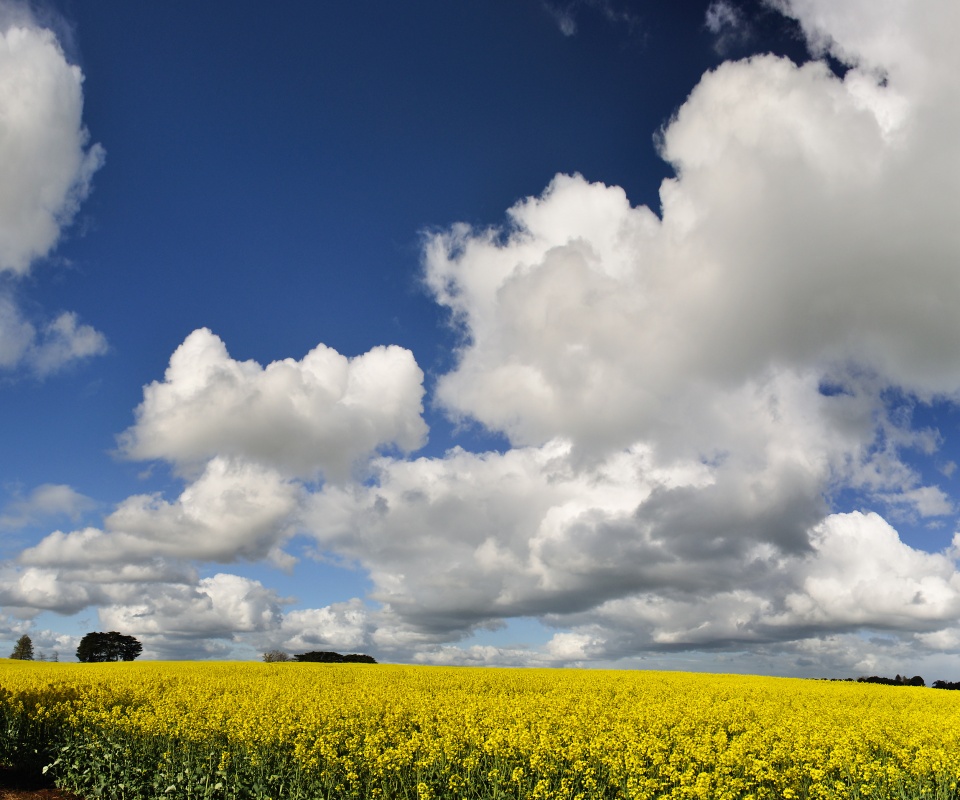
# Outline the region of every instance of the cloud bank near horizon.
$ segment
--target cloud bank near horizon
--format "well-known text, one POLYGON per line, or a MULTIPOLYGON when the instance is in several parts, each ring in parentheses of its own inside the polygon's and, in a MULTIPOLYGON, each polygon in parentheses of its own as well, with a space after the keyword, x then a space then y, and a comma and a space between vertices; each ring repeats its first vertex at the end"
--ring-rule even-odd
POLYGON ((661 185, 659 211, 632 206, 622 189, 558 174, 540 196, 518 201, 500 227, 454 226, 424 239, 424 282, 462 334, 454 368, 438 377, 432 400, 452 419, 504 435, 505 452, 451 451, 440 457, 411 457, 425 442, 423 373, 410 352, 390 345, 349 360, 321 344, 304 358, 262 365, 234 360, 212 331, 195 330, 173 354, 164 380, 150 384, 119 449, 129 458, 168 462, 186 482, 179 499, 137 495, 121 502, 100 528, 54 532, 7 567, 0 598, 20 615, 98 607, 102 622, 143 637, 152 656, 224 654, 238 641, 254 648, 374 650, 388 659, 449 663, 581 664, 688 651, 748 651, 785 669, 873 670, 911 651, 921 657, 960 651, 960 537, 941 553, 925 553, 904 543, 887 517, 948 518, 956 511, 952 499, 909 464, 904 453, 935 454, 940 434, 911 424, 910 403, 955 402, 960 394, 959 233, 954 210, 960 184, 960 56, 947 35, 960 24, 960 9, 944 0, 920 14, 906 2, 888 3, 881 14, 864 0, 782 0, 776 7, 799 21, 812 50, 848 65, 841 77, 820 59, 801 65, 766 54, 725 64, 704 75, 658 137, 661 154, 677 174, 661 185), (318 609, 285 610, 292 602, 257 581, 224 572, 201 579, 194 565, 267 559, 291 569, 285 546, 295 535, 311 540, 318 556, 358 566, 370 576, 371 595, 318 609), (459 645, 469 634, 531 616, 556 632, 543 647, 511 651, 459 645), (829 499, 851 488, 872 499, 871 510, 836 513, 829 499))

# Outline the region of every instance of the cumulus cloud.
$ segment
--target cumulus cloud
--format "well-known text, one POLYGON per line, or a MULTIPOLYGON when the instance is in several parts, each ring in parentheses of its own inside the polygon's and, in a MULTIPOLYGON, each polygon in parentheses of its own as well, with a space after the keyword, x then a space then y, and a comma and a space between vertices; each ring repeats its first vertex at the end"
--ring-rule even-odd
POLYGON ((63 516, 75 521, 85 512, 95 507, 95 503, 92 499, 81 494, 69 486, 58 484, 44 484, 35 488, 26 497, 18 497, 10 502, 0 514, 0 528, 12 529, 21 528, 50 517, 63 516))
MULTIPOLYGON (((26 7, 4 3, 0 8, 0 144, 0 273, 22 278, 36 261, 49 255, 90 190, 92 176, 104 161, 104 149, 98 144, 89 145, 89 136, 82 122, 83 76, 79 68, 68 62, 53 32, 35 23, 26 7)), ((0 293, 0 368, 8 370, 22 368, 42 378, 77 360, 106 352, 105 337, 88 325, 79 324, 76 313, 64 312, 50 320, 35 323, 25 317, 13 295, 0 293)))
MULTIPOLYGON (((895 532, 879 515, 856 513, 831 515, 813 529, 810 554, 781 559, 758 571, 746 563, 743 578, 713 593, 643 592, 607 602, 580 615, 547 617, 548 621, 571 629, 556 635, 547 649, 569 651, 575 642, 580 650, 579 660, 615 659, 639 653, 691 649, 734 650, 752 648, 759 652, 790 653, 799 659, 805 650, 811 655, 828 642, 845 642, 842 664, 861 668, 872 643, 856 631, 879 631, 904 654, 920 643, 946 645, 953 649, 948 632, 960 606, 960 577, 952 557, 918 551, 904 544, 895 532)), ((813 663, 823 667, 824 661, 815 659, 813 663)))
POLYGON ((108 348, 106 338, 91 326, 79 323, 77 315, 71 312, 63 312, 54 319, 37 326, 25 318, 19 306, 12 297, 0 295, 0 369, 12 370, 22 368, 40 378, 56 373, 71 363, 94 356, 104 354, 108 348))
POLYGON ((8 565, 0 573, 0 604, 26 618, 32 618, 42 611, 53 611, 63 614, 72 614, 98 603, 107 601, 108 595, 97 585, 86 582, 76 575, 62 574, 59 570, 30 567, 18 570, 8 565))
POLYGON ((279 555, 279 547, 292 531, 293 517, 299 506, 301 489, 269 468, 232 459, 218 457, 211 460, 201 476, 187 486, 176 501, 170 502, 157 495, 137 495, 127 498, 104 520, 104 530, 89 528, 68 533, 56 531, 20 555, 20 562, 31 566, 80 568, 85 565, 142 564, 158 557, 221 562, 228 562, 240 559, 257 560, 279 555))
POLYGON ((321 650, 330 650, 342 652, 370 651, 372 642, 372 635, 376 629, 375 615, 361 599, 355 598, 347 602, 337 603, 321 608, 294 609, 285 613, 277 633, 273 634, 273 641, 277 641, 277 646, 288 652, 294 653, 321 650))
POLYGON ((164 380, 144 387, 144 401, 136 410, 137 423, 120 438, 120 449, 126 456, 138 459, 165 459, 189 472, 216 455, 237 456, 266 464, 286 474, 309 478, 321 473, 328 478, 345 478, 359 460, 380 448, 395 447, 405 451, 417 450, 425 441, 427 427, 422 419, 423 374, 409 351, 396 346, 378 347, 356 358, 347 358, 321 344, 299 361, 287 359, 262 366, 252 361, 239 362, 230 357, 223 342, 206 328, 190 334, 172 356, 164 380))
MULTIPOLYGON (((628 513, 650 489, 637 467, 643 462, 643 453, 630 454, 610 465, 602 484, 597 475, 579 475, 569 467, 568 447, 559 442, 542 448, 515 449, 503 454, 473 454, 458 449, 443 459, 420 459, 410 462, 381 460, 376 487, 328 487, 310 499, 303 521, 323 547, 361 562, 375 583, 374 597, 402 622, 425 634, 453 635, 494 617, 507 617, 542 611, 550 604, 539 604, 544 583, 561 579, 543 561, 542 548, 563 531, 566 522, 594 509, 613 518, 628 513)), ((550 602, 561 602, 564 591, 559 587, 546 593, 550 602)), ((576 596, 576 586, 567 592, 576 596)))
POLYGON ((228 573, 217 573, 208 577, 170 572, 164 580, 143 584, 135 591, 118 583, 100 585, 103 596, 98 612, 100 625, 105 629, 124 631, 137 637, 144 645, 144 655, 149 658, 184 659, 235 656, 256 657, 270 649, 282 648, 289 652, 303 652, 314 649, 332 649, 351 652, 369 650, 373 613, 358 599, 321 608, 284 609, 293 601, 256 580, 228 573))
POLYGON ((361 562, 374 582, 372 597, 385 609, 373 641, 408 652, 420 652, 497 620, 534 615, 563 630, 544 653, 553 663, 626 657, 646 650, 697 649, 795 640, 865 627, 907 632, 945 625, 953 619, 960 601, 960 579, 951 556, 924 553, 905 545, 877 514, 823 515, 823 507, 812 501, 817 473, 803 472, 796 463, 766 465, 759 473, 742 475, 693 461, 658 467, 650 450, 638 447, 585 470, 571 461, 569 445, 553 442, 541 448, 516 448, 504 454, 453 452, 443 459, 419 459, 414 462, 382 461, 376 487, 329 487, 313 498, 306 519, 323 546, 361 562))
POLYGON ((80 204, 90 191, 90 179, 103 162, 104 152, 101 145, 89 145, 89 136, 82 122, 82 74, 79 68, 68 63, 53 33, 28 22, 8 24, 0 31, 0 104, 4 109, 2 138, 0 142, 0 270, 24 275, 36 259, 47 255, 56 243, 63 227, 71 222, 80 204))
MULTIPOLYGON (((318 609, 304 609, 283 613, 292 600, 252 579, 228 573, 218 573, 205 578, 168 560, 156 559, 148 565, 102 568, 90 567, 54 569, 31 567, 20 570, 18 577, 5 574, 0 599, 14 615, 29 619, 43 609, 68 614, 96 604, 100 626, 104 629, 121 630, 142 640, 147 658, 194 658, 236 656, 239 650, 247 658, 282 644, 292 650, 317 644, 342 646, 349 649, 364 642, 364 620, 369 612, 359 600, 318 609)), ((0 618, 0 635, 26 630, 31 624, 6 617, 0 618)), ((51 647, 67 647, 72 657, 69 636, 57 638, 48 632, 40 638, 51 647)))
POLYGON ((885 165, 902 160, 902 144, 887 143, 881 122, 845 85, 818 62, 798 68, 786 60, 766 57, 722 66, 704 78, 663 135, 663 150, 681 176, 662 185, 663 220, 646 208, 632 208, 621 189, 588 183, 578 176, 558 176, 544 194, 511 208, 509 232, 458 227, 430 241, 426 262, 428 285, 463 325, 467 339, 456 370, 441 379, 437 396, 453 413, 470 416, 526 445, 560 435, 615 441, 648 433, 668 418, 675 398, 689 392, 710 393, 772 370, 813 368, 826 375, 851 363, 925 397, 955 391, 960 377, 956 316, 947 313, 958 291, 954 277, 957 242, 951 227, 932 218, 915 227, 917 207, 901 209, 904 174, 896 162, 886 185, 885 165), (839 218, 832 210, 838 204, 852 212, 839 218))
POLYGON ((211 577, 202 579, 195 587, 170 584, 146 597, 141 604, 111 605, 100 610, 101 623, 113 629, 135 630, 144 636, 159 635, 174 638, 219 638, 230 637, 236 632, 250 632, 264 630, 279 624, 281 599, 273 590, 263 587, 261 582, 235 575, 219 573, 211 577))

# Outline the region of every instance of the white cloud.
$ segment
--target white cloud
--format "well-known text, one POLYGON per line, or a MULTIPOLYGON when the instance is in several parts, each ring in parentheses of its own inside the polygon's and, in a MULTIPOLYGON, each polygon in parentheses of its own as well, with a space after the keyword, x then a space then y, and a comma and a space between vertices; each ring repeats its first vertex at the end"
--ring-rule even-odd
POLYGON ((23 368, 40 378, 50 375, 76 361, 105 353, 108 349, 105 337, 89 325, 78 323, 77 315, 71 312, 63 312, 54 319, 41 325, 40 329, 23 317, 21 310, 12 297, 0 295, 0 369, 10 370, 23 368))
POLYGON ((215 455, 230 455, 261 462, 290 475, 312 478, 319 472, 328 478, 345 478, 357 462, 379 448, 394 446, 406 451, 418 449, 425 442, 426 426, 422 419, 423 374, 409 351, 395 346, 375 348, 365 354, 349 359, 320 344, 299 362, 289 358, 263 367, 253 361, 237 362, 230 357, 222 341, 207 329, 195 330, 173 354, 163 382, 154 382, 144 388, 144 401, 136 410, 137 423, 121 437, 121 452, 134 459, 165 459, 190 472, 215 455))
POLYGON ((550 658, 571 661, 621 658, 648 650, 708 648, 795 640, 865 628, 908 632, 949 626, 960 608, 960 577, 951 558, 916 550, 902 543, 894 530, 876 514, 831 515, 821 522, 822 506, 814 500, 821 474, 792 460, 757 464, 757 471, 741 474, 738 466, 689 463, 658 468, 650 451, 638 448, 587 468, 576 466, 569 447, 556 442, 541 448, 516 448, 502 455, 453 452, 443 459, 419 459, 414 462, 381 461, 378 484, 371 487, 328 487, 314 497, 305 518, 322 546, 360 562, 374 581, 373 599, 384 604, 374 642, 408 652, 431 652, 429 645, 460 638, 469 631, 508 618, 538 615, 563 632, 546 651, 550 658))
POLYGON ((31 566, 80 568, 85 565, 141 564, 157 557, 222 562, 263 559, 274 555, 293 529, 293 519, 299 507, 301 489, 268 468, 218 456, 210 461, 202 475, 187 487, 175 502, 168 502, 158 495, 137 495, 127 498, 105 519, 104 530, 89 528, 68 533, 54 532, 21 554, 20 562, 31 566))
POLYGON ((322 608, 295 609, 285 613, 275 638, 283 637, 277 646, 289 653, 297 653, 320 650, 332 650, 338 652, 368 652, 371 645, 371 635, 376 628, 375 616, 360 599, 355 598, 347 602, 338 603, 322 608))
POLYGON ((728 0, 714 0, 706 10, 704 22, 705 26, 715 36, 714 47, 715 51, 722 55, 729 53, 732 49, 746 46, 751 40, 753 36, 753 31, 751 26, 747 21, 742 11, 734 4, 728 0))
POLYGON ((79 68, 69 64, 52 32, 29 24, 13 24, 0 32, 0 105, 3 109, 3 135, 0 139, 0 270, 24 275, 35 260, 48 254, 88 193, 92 176, 103 162, 104 150, 98 145, 88 146, 89 137, 82 123, 82 74, 79 68))
POLYGON ((791 624, 817 624, 821 622, 905 630, 922 629, 928 621, 943 627, 945 621, 955 619, 960 610, 960 576, 952 559, 942 554, 931 554, 912 549, 901 542, 895 530, 876 514, 855 513, 831 515, 813 531, 813 545, 817 557, 798 566, 803 591, 788 595, 783 619, 791 624))
POLYGON ((566 37, 574 36, 577 32, 577 26, 572 7, 566 7, 554 5, 549 2, 544 2, 544 7, 553 18, 562 34, 566 37))
POLYGON ((88 325, 78 323, 77 315, 72 312, 63 312, 44 326, 38 339, 27 353, 26 358, 29 365, 36 374, 42 377, 58 371, 67 364, 76 360, 104 354, 108 348, 105 336, 88 325))
MULTIPOLYGON (((960 62, 950 31, 960 22, 960 9, 948 0, 929 4, 923 13, 918 13, 915 5, 907 0, 885 0, 880 4, 866 0, 846 0, 836 3, 826 0, 770 0, 771 4, 799 21, 809 42, 822 52, 829 51, 844 62, 882 73, 917 99, 932 99, 933 94, 944 93, 956 96, 957 88, 951 78, 960 62)), ((956 115, 956 108, 943 109, 956 115)))
POLYGON ((276 628, 281 624, 283 599, 258 581, 231 574, 218 573, 195 584, 165 584, 153 586, 138 599, 102 606, 99 611, 100 624, 107 629, 123 631, 138 638, 143 643, 145 657, 179 659, 229 655, 231 644, 244 634, 255 634, 276 628))
POLYGON ((101 623, 113 629, 131 630, 145 636, 156 634, 170 637, 202 635, 217 638, 228 637, 237 632, 261 631, 279 625, 282 599, 272 590, 266 588, 258 581, 231 574, 219 573, 211 577, 201 579, 196 587, 170 585, 146 598, 138 605, 108 606, 100 610, 101 623))
MULTIPOLYGON (((873 640, 852 631, 885 631, 890 643, 901 642, 900 653, 909 653, 908 643, 949 644, 949 632, 960 608, 960 578, 953 560, 943 555, 922 552, 905 545, 890 526, 875 514, 833 514, 812 531, 812 552, 767 563, 744 562, 740 578, 730 575, 717 592, 652 591, 612 600, 579 615, 548 617, 552 624, 572 629, 573 639, 562 633, 556 641, 584 643, 584 659, 614 659, 639 653, 701 648, 726 650, 749 649, 800 658, 805 650, 812 652, 828 641, 844 641, 848 654, 835 666, 871 670, 866 656, 875 649, 873 640)), ((822 658, 809 665, 827 665, 822 658)))
POLYGON ((955 511, 954 504, 943 490, 936 486, 924 486, 919 488, 908 489, 894 495, 880 495, 887 503, 905 505, 913 508, 919 516, 924 517, 944 516, 951 514, 955 511))
MULTIPOLYGON (((948 201, 960 188, 956 154, 958 93, 955 80, 915 83, 900 77, 912 71, 894 60, 885 86, 870 69, 853 69, 841 80, 818 61, 798 67, 787 59, 761 56, 724 65, 705 75, 662 134, 662 153, 679 174, 662 185, 662 221, 646 207, 632 208, 621 189, 558 175, 541 197, 527 199, 510 209, 507 230, 478 231, 462 225, 430 240, 425 261, 427 284, 463 325, 467 340, 456 369, 441 379, 437 396, 454 414, 470 416, 526 445, 559 435, 623 442, 648 433, 685 393, 713 396, 718 389, 779 369, 843 370, 851 364, 922 397, 958 391, 960 372, 955 269, 960 248, 948 201)), ((870 63, 887 55, 878 45, 870 63)))
MULTIPOLYGON (((303 519, 323 547, 361 562, 375 583, 374 598, 387 606, 400 622, 425 632, 454 635, 492 617, 511 616, 535 611, 544 581, 556 580, 549 567, 542 563, 540 550, 573 521, 592 511, 615 519, 627 513, 650 491, 650 479, 642 474, 644 453, 629 454, 593 474, 579 475, 569 466, 568 447, 559 442, 540 449, 515 449, 503 455, 477 455, 458 450, 441 459, 421 459, 411 462, 381 460, 377 487, 328 487, 313 497, 303 519)), ((561 588, 547 594, 562 595, 561 588)))
POLYGON ((490 645, 471 645, 469 646, 440 646, 417 651, 411 659, 416 663, 439 665, 499 667, 537 667, 562 666, 572 663, 563 656, 555 658, 552 653, 542 653, 525 648, 497 647, 490 645))
POLYGON ((742 26, 744 21, 740 12, 736 6, 726 0, 714 0, 707 9, 705 16, 705 24, 712 33, 717 34, 730 27, 736 28, 742 26))
MULTIPOLYGON (((34 23, 26 7, 4 3, 0 11, 0 108, 4 109, 0 123, 0 272, 22 278, 36 261, 47 256, 57 244, 63 229, 69 225, 90 190, 92 176, 105 160, 101 145, 89 145, 87 132, 82 123, 82 74, 79 68, 68 63, 53 32, 34 23)), ((42 378, 77 360, 106 352, 105 337, 88 325, 80 325, 75 313, 63 312, 54 319, 36 324, 26 319, 14 297, 0 293, 0 368, 8 370, 22 368, 42 378)))
POLYGON ((58 484, 44 484, 35 488, 25 497, 15 499, 8 504, 0 515, 0 528, 14 529, 23 527, 49 517, 65 516, 75 521, 85 512, 95 507, 94 500, 77 492, 72 487, 58 484))
POLYGON ((79 580, 74 576, 62 575, 59 570, 33 567, 17 570, 7 566, 0 574, 0 602, 5 608, 18 610, 18 614, 27 617, 32 617, 41 611, 54 611, 65 614, 72 614, 97 603, 105 602, 108 598, 99 586, 79 580))

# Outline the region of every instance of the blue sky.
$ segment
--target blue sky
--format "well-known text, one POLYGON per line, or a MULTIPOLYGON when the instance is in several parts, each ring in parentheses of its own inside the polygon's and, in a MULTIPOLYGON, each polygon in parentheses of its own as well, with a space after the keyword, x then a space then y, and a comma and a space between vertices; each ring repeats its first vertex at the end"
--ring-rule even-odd
POLYGON ((38 648, 68 659, 87 630, 116 629, 139 637, 151 658, 255 658, 266 649, 367 651, 388 662, 654 667, 822 675, 907 672, 954 680, 960 640, 956 494, 960 242, 955 227, 960 99, 951 76, 958 57, 944 35, 959 13, 945 0, 917 12, 897 1, 876 14, 866 0, 667 3, 521 0, 465 3, 233 5, 62 3, 0 5, 0 399, 3 451, 0 491, 0 643, 28 632, 38 648))

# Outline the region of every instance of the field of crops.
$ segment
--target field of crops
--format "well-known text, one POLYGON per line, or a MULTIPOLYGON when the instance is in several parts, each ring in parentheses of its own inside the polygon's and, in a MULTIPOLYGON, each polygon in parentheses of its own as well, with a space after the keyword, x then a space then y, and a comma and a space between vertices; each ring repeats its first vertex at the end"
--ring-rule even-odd
POLYGON ((679 673, 468 669, 363 665, 208 663, 53 664, 0 660, 0 762, 49 764, 60 785, 90 797, 147 798, 724 798, 955 798, 960 776, 960 693, 907 687, 679 673))

